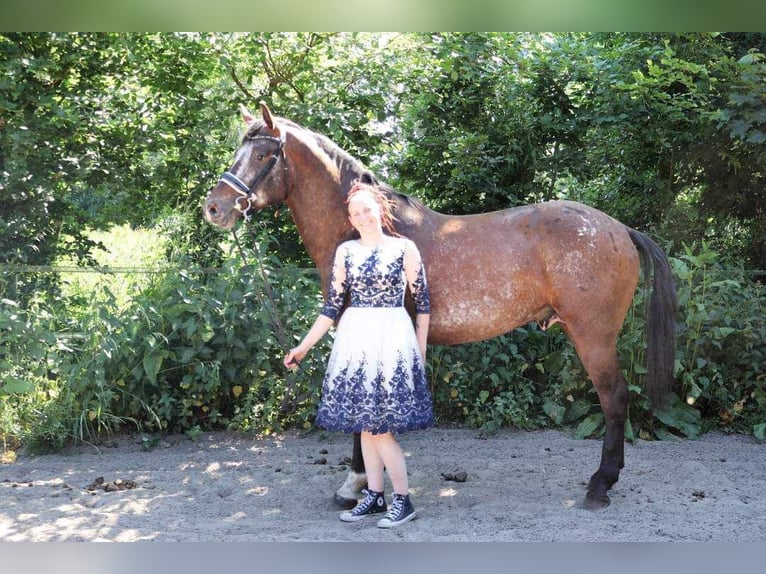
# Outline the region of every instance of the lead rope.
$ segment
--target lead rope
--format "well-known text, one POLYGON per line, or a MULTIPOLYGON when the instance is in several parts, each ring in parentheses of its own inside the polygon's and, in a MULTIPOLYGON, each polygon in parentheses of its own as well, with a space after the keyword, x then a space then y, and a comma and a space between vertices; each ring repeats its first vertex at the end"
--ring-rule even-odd
MULTIPOLYGON (((264 289, 264 292, 268 301, 266 305, 270 321, 272 325, 272 329, 275 333, 280 347, 286 354, 291 348, 288 343, 286 331, 278 313, 274 293, 260 257, 257 257, 258 269, 264 289)), ((295 384, 296 371, 289 371, 285 378, 286 384, 285 394, 282 400, 281 407, 283 411, 287 410, 294 411, 295 403, 300 402, 309 396, 307 394, 300 397, 294 397, 293 389, 295 384)), ((236 228, 232 228, 232 234, 245 266, 249 266, 248 261, 243 248, 236 233, 236 228)), ((303 368, 300 361, 297 361, 299 371, 303 368)), ((262 305, 264 303, 264 299, 260 297, 262 305)))

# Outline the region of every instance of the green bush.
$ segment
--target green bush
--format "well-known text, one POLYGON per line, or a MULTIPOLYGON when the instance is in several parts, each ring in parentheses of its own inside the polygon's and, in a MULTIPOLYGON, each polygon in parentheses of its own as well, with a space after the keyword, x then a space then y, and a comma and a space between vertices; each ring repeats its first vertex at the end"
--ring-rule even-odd
POLYGON ((56 450, 63 446, 67 433, 62 431, 62 427, 66 426, 72 405, 62 391, 61 385, 56 375, 59 361, 60 344, 55 334, 55 318, 38 299, 31 298, 28 310, 21 308, 17 302, 7 299, 0 299, 0 438, 4 445, 17 443, 49 445, 49 449, 56 450))
POLYGON ((249 266, 234 258, 217 271, 183 269, 183 264, 157 276, 149 287, 133 298, 130 305, 116 316, 102 316, 103 306, 70 367, 69 378, 77 383, 77 393, 95 429, 115 430, 122 421, 133 421, 146 432, 190 432, 226 428, 268 432, 286 425, 310 425, 318 371, 310 359, 296 376, 287 376, 281 361, 294 333, 301 335, 319 307, 315 277, 301 270, 281 269, 275 273, 274 260, 249 266))
MULTIPOLYGON (((559 332, 547 335, 534 326, 528 326, 489 340, 450 347, 432 347, 429 357, 429 370, 437 418, 440 423, 461 423, 490 431, 509 426, 526 429, 537 428, 547 423, 543 400, 551 394, 546 388, 552 363, 559 361, 556 367, 563 368, 567 351, 562 348, 566 338, 559 332)), ((563 373, 562 381, 571 381, 563 373)))
POLYGON ((720 260, 719 256, 703 243, 699 248, 686 247, 684 254, 672 260, 674 271, 679 283, 679 330, 676 368, 681 387, 679 392, 680 398, 698 409, 707 427, 742 432, 750 432, 763 439, 766 425, 766 290, 762 284, 753 281, 750 275, 734 262, 720 260))
MULTIPOLYGON (((112 294, 113 281, 95 281, 89 293, 76 291, 45 301, 32 300, 25 308, 7 298, 0 301, 0 436, 5 444, 25 444, 39 451, 57 450, 70 441, 97 441, 114 432, 132 430, 148 433, 185 432, 194 437, 203 430, 227 429, 267 433, 290 427, 312 428, 332 336, 325 337, 294 374, 286 372, 281 359, 312 324, 321 304, 317 273, 284 266, 273 256, 265 232, 245 253, 248 265, 238 255, 230 257, 220 269, 197 269, 179 253, 164 270, 139 283, 128 299, 112 294)), ((677 392, 665 410, 652 412, 643 389, 645 346, 643 291, 638 291, 618 342, 619 357, 631 391, 626 439, 692 437, 711 428, 751 433, 762 439, 766 430, 766 331, 764 286, 753 282, 747 273, 702 245, 670 260, 678 282, 677 392)), ((490 431, 509 426, 525 429, 570 427, 580 438, 603 434, 603 415, 595 392, 571 344, 558 326, 544 332, 532 323, 498 338, 465 345, 429 348, 428 368, 438 423, 466 425, 490 431)))
POLYGON ((190 432, 226 428, 268 432, 288 426, 311 427, 319 393, 326 342, 320 344, 296 374, 287 375, 281 361, 286 350, 309 327, 321 305, 316 273, 284 268, 277 262, 250 250, 248 257, 255 265, 246 265, 234 257, 219 270, 191 269, 179 258, 164 272, 157 274, 123 306, 112 293, 109 282, 96 283, 88 297, 76 291, 68 301, 51 302, 59 309, 69 309, 63 321, 41 305, 25 311, 12 301, 3 301, 0 310, 0 410, 1 436, 15 438, 39 451, 56 449, 70 440, 96 441, 111 433, 132 428, 146 432, 190 432))

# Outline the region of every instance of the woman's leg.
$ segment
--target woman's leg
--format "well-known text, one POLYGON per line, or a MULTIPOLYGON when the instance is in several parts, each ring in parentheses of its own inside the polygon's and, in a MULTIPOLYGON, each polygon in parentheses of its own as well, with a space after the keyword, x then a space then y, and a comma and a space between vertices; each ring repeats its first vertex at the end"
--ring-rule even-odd
POLYGON ((415 510, 410 500, 409 493, 406 462, 403 452, 398 442, 391 432, 379 435, 372 435, 372 441, 377 451, 378 456, 382 461, 393 487, 392 503, 386 515, 377 522, 377 526, 381 528, 393 528, 405 523, 417 517, 415 510))
POLYGON ((382 458, 380 457, 374 435, 364 430, 361 435, 362 454, 366 471, 368 489, 375 492, 384 492, 384 472, 385 464, 382 458))
MULTIPOLYGON (((392 433, 387 433, 370 435, 370 441, 374 446, 378 458, 387 472, 393 488, 393 493, 405 495, 409 493, 408 484, 407 469, 404 454, 398 442, 392 433)), ((367 457, 365 453, 365 464, 367 464, 367 457)))
POLYGON ((387 508, 384 492, 384 463, 377 451, 377 447, 370 433, 362 431, 361 436, 362 453, 367 473, 368 488, 363 490, 365 497, 359 500, 354 508, 339 515, 340 520, 346 522, 354 522, 368 517, 386 512, 387 508))

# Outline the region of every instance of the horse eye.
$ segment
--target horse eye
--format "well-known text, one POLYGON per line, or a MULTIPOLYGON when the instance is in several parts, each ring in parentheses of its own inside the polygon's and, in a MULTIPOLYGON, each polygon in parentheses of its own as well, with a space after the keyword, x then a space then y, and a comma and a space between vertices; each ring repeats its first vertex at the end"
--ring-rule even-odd
POLYGON ((264 158, 265 157, 264 154, 255 154, 255 159, 258 161, 262 161, 264 158))

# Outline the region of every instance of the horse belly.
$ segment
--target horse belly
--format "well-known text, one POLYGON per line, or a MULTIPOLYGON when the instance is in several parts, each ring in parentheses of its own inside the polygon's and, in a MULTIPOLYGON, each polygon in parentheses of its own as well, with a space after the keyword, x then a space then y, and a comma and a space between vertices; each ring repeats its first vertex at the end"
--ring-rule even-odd
POLYGON ((510 331, 534 320, 538 312, 546 306, 539 271, 530 260, 528 250, 516 247, 498 237, 493 241, 482 241, 479 245, 465 239, 456 245, 442 245, 444 251, 428 269, 428 277, 431 293, 431 318, 429 330, 429 341, 435 344, 457 344, 487 339, 510 331))

